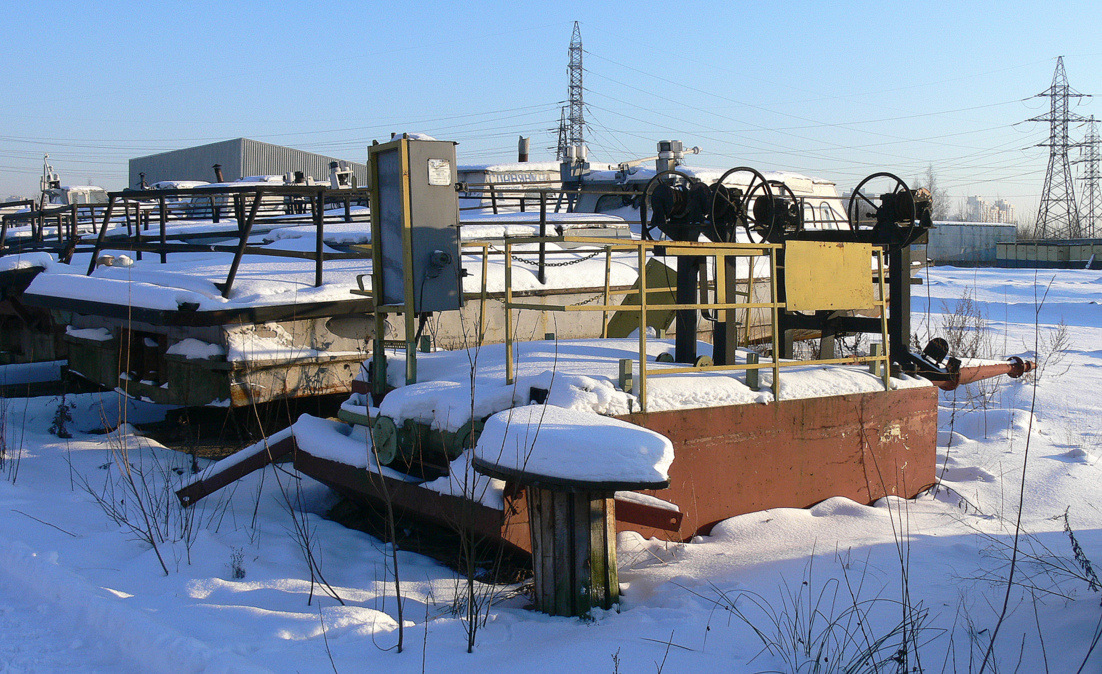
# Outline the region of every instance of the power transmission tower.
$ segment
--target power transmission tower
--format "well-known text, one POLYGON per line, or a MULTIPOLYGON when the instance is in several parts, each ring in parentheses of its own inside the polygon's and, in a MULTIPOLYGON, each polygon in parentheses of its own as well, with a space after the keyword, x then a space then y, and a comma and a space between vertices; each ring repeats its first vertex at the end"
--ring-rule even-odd
POLYGON ((584 133, 583 68, 582 62, 583 52, 579 23, 575 21, 569 50, 569 116, 568 121, 569 125, 568 142, 570 146, 584 146, 584 133))
POLYGON ((1082 230, 1081 235, 1087 238, 1094 238, 1098 229, 1099 221, 1102 216, 1102 195, 1099 191, 1100 167, 1099 137, 1095 117, 1092 115, 1087 121, 1087 130, 1084 139, 1080 145, 1081 156, 1075 163, 1084 165, 1080 179, 1084 184, 1081 214, 1082 214, 1082 230))
POLYGON ((1036 221, 1037 234, 1039 238, 1080 238, 1081 226, 1074 191, 1073 180, 1068 157, 1069 148, 1076 146, 1069 142, 1068 123, 1086 121, 1082 116, 1069 111, 1069 99, 1085 96, 1070 88, 1063 65, 1063 56, 1059 56, 1051 87, 1035 97, 1047 97, 1051 99, 1050 113, 1026 121, 1050 122, 1050 135, 1048 141, 1037 146, 1050 148, 1049 162, 1036 221))
POLYGON ((558 128, 558 136, 556 154, 556 159, 560 162, 565 161, 567 157, 568 137, 566 110, 567 106, 563 106, 561 110, 560 120, 558 128))

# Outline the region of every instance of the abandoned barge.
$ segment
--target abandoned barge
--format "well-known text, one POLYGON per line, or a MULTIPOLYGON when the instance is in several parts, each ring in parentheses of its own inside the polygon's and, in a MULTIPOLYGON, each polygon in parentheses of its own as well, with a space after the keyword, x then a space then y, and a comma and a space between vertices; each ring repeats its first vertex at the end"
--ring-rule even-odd
POLYGON ((1022 376, 1032 365, 1015 358, 1003 363, 962 363, 936 338, 920 354, 910 351, 910 245, 930 227, 928 193, 912 191, 892 174, 874 174, 860 184, 849 202, 845 229, 804 221, 800 198, 752 170, 747 184, 705 183, 673 169, 655 175, 644 188, 644 239, 521 237, 503 241, 504 343, 482 341, 482 322, 465 349, 417 352, 418 319, 430 313, 485 316, 486 298, 468 302, 461 273, 454 189, 445 171, 455 157, 449 144, 402 139, 371 149, 378 207, 372 222, 374 319, 378 335, 388 316, 403 317, 405 348, 373 339, 371 358, 363 366, 338 421, 303 416, 292 427, 204 471, 176 492, 184 506, 273 461, 290 460, 299 471, 372 508, 453 528, 534 556, 538 603, 551 613, 583 614, 595 596, 606 608, 615 597, 615 530, 630 530, 675 541, 688 540, 731 516, 772 507, 806 507, 836 495, 869 504, 885 496, 914 497, 934 483, 938 390, 997 375, 1022 376), (513 291, 515 252, 581 245, 597 248, 597 256, 634 258, 636 271, 659 257, 676 273, 672 297, 653 305, 650 298, 671 292, 671 286, 651 288, 644 273, 630 289, 614 290, 609 280, 591 303, 537 303, 513 291), (521 312, 598 316, 601 340, 523 339, 515 328, 521 312), (743 311, 761 309, 769 319, 765 348, 749 349, 743 311), (818 329, 821 348, 811 356, 795 354, 793 332, 818 329), (658 312, 677 316, 675 340, 660 339, 650 319, 658 312), (634 325, 634 334, 615 338, 608 333, 615 314, 634 325), (762 265, 769 271, 767 297, 755 294, 753 279, 762 265), (870 347, 843 353, 840 338, 860 334, 870 347), (542 583, 560 581, 572 587, 565 605, 542 583), (713 323, 711 344, 697 341, 701 313, 713 323), (750 242, 737 241, 736 227, 750 234, 750 242))

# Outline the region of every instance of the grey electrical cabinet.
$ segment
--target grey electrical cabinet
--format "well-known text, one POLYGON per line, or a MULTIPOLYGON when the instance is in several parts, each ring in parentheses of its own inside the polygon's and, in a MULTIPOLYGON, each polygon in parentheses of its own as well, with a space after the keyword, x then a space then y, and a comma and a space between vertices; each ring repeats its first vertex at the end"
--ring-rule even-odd
POLYGON ((376 302, 381 305, 406 307, 416 313, 456 310, 463 305, 460 256, 458 196, 456 190, 456 155, 454 142, 403 138, 369 147, 369 164, 372 187, 372 235, 375 249, 373 279, 376 302))

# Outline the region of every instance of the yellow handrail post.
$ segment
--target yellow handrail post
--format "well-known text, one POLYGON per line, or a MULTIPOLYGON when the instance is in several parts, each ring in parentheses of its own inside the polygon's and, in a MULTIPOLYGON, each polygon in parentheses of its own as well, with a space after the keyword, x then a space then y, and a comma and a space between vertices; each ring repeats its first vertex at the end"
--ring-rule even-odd
POLYGON ((640 408, 642 412, 647 412, 647 356, 646 352, 647 300, 646 255, 646 245, 641 240, 638 244, 638 263, 640 294, 640 315, 639 338, 640 360, 639 390, 640 408))
POLYGON ((777 283, 777 248, 770 248, 770 279, 771 293, 770 300, 771 304, 772 326, 773 370, 773 387, 774 401, 779 402, 780 377, 779 373, 780 369, 780 346, 778 300, 777 283))
POLYGON ((610 274, 612 251, 612 246, 606 248, 605 264, 604 289, 603 303, 606 308, 602 313, 602 322, 601 339, 607 338, 608 320, 608 309, 610 298, 610 274))
POLYGON ((884 279, 885 274, 884 257, 884 250, 881 246, 876 249, 878 262, 878 281, 880 296, 880 304, 881 322, 883 346, 883 363, 882 378, 886 390, 890 389, 890 348, 888 336, 888 320, 887 316, 888 302, 886 298, 884 279))
POLYGON ((505 268, 504 272, 505 292, 505 335, 506 357, 506 384, 510 385, 514 383, 513 360, 514 362, 512 324, 511 316, 512 306, 512 244, 506 239, 505 246, 505 268))
POLYGON ((481 346, 485 340, 485 317, 487 297, 488 265, 488 254, 489 243, 485 242, 481 244, 482 254, 482 264, 481 268, 482 278, 480 305, 479 328, 479 345, 481 346))

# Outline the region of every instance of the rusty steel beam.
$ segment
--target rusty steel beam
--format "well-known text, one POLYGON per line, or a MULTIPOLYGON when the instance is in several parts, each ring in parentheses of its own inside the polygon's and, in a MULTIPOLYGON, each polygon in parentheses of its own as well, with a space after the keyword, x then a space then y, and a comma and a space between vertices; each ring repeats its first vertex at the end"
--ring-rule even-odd
POLYGON ((271 444, 266 451, 262 451, 223 470, 212 474, 205 478, 191 483, 175 492, 182 506, 187 507, 227 485, 292 453, 296 448, 296 443, 293 435, 271 444))
POLYGON ((507 498, 505 511, 489 507, 468 499, 436 492, 362 468, 357 468, 311 455, 301 450, 295 453, 294 465, 297 470, 356 500, 379 504, 389 499, 396 512, 460 531, 469 531, 483 537, 500 539, 523 551, 530 551, 526 511, 510 506, 516 500, 507 498))

